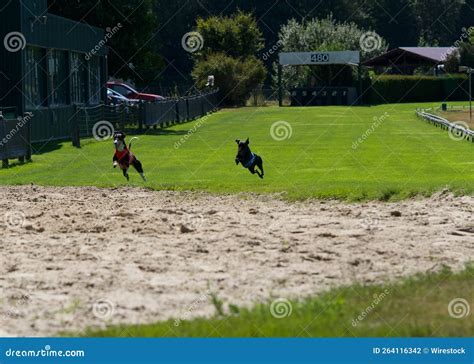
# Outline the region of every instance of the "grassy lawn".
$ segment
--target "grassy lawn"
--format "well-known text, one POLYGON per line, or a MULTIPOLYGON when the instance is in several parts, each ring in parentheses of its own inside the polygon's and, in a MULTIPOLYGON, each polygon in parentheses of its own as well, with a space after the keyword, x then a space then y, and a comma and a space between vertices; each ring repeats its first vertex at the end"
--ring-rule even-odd
POLYGON ((472 305, 474 301, 474 266, 468 266, 464 271, 455 274, 447 270, 427 275, 421 275, 407 279, 394 285, 354 286, 338 288, 320 296, 300 301, 291 301, 291 314, 287 315, 290 310, 273 305, 274 311, 284 317, 277 318, 272 313, 271 303, 261 304, 249 309, 243 309, 220 302, 218 297, 210 297, 216 308, 216 316, 212 318, 201 318, 188 321, 178 321, 172 320, 145 325, 123 326, 113 326, 104 331, 87 331, 84 336, 115 337, 354 337, 430 337, 470 337, 474 331, 474 321, 471 314, 466 317, 463 304, 455 304, 454 299, 462 298, 472 305), (450 302, 453 314, 463 316, 457 318, 449 315, 450 302), (218 314, 225 310, 227 314, 218 314))
MULTIPOLYGON (((287 192, 289 198, 332 197, 350 200, 380 199, 385 200, 402 198, 418 194, 427 195, 446 186, 455 192, 471 194, 474 190, 474 144, 464 141, 454 141, 444 132, 416 118, 414 113, 415 107, 429 107, 435 104, 401 104, 370 107, 340 107, 286 108, 270 107, 226 109, 195 122, 178 125, 162 130, 150 130, 133 144, 132 149, 143 163, 149 181, 146 185, 154 189, 203 190, 221 193, 248 191, 257 192, 287 192), (249 136, 251 149, 264 158, 265 179, 261 180, 233 162, 236 149, 235 138, 244 139, 249 136), (271 137, 271 125, 278 121, 286 121, 291 127, 291 138, 279 141, 271 137), (177 149, 174 144, 189 133, 189 137, 177 149)), ((0 171, 0 184, 82 185, 118 186, 127 184, 120 171, 112 169, 113 146, 111 140, 99 142, 93 139, 83 140, 81 149, 74 149, 69 142, 38 145, 32 163, 0 171)), ((136 172, 131 172, 131 185, 144 186, 136 172)))

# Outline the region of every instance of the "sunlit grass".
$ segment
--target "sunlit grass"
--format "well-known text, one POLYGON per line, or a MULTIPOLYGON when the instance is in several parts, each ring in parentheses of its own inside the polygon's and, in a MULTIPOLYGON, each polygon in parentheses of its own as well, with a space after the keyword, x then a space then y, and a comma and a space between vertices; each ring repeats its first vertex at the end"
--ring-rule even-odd
MULTIPOLYGON (((203 190, 220 193, 251 192, 286 192, 289 198, 337 198, 351 200, 379 199, 384 200, 404 198, 419 194, 427 195, 446 187, 457 193, 471 194, 474 190, 474 143, 450 140, 446 132, 416 118, 414 112, 417 107, 428 107, 432 104, 402 104, 371 107, 269 107, 225 109, 198 121, 177 125, 161 130, 148 130, 131 148, 142 162, 149 180, 146 186, 156 189, 203 190), (233 162, 236 152, 235 139, 242 139, 250 137, 250 145, 253 151, 264 158, 265 179, 261 180, 233 162), (286 130, 291 137, 279 141, 271 136, 272 125, 279 121, 286 121, 291 129, 286 130)), ((36 146, 32 163, 0 171, 0 183, 4 184, 87 185, 114 187, 128 184, 119 171, 112 168, 113 145, 110 140, 101 142, 89 138, 82 141, 82 149, 72 148, 70 141, 36 146)), ((130 185, 145 186, 137 174, 132 171, 130 185)))
POLYGON ((474 268, 471 264, 463 272, 453 273, 446 269, 437 273, 416 276, 395 284, 366 286, 358 285, 334 289, 322 295, 298 301, 280 302, 280 311, 274 303, 272 315, 272 299, 267 303, 257 305, 249 309, 237 307, 230 302, 222 302, 222 306, 212 318, 199 318, 187 321, 170 320, 146 325, 114 326, 102 331, 88 330, 84 336, 119 337, 433 337, 470 337, 474 331, 474 321, 471 313, 466 317, 468 307, 459 303, 462 298, 472 307, 474 303, 474 268), (219 314, 224 308, 225 314, 219 314))

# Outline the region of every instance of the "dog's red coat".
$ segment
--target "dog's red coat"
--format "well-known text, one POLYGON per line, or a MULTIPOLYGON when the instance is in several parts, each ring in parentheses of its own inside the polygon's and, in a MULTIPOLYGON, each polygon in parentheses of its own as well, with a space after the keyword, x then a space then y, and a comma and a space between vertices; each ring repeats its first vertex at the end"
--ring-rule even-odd
POLYGON ((115 156, 117 159, 120 166, 120 167, 124 167, 127 168, 134 162, 135 158, 135 157, 126 146, 124 150, 120 151, 116 150, 115 152, 115 156))

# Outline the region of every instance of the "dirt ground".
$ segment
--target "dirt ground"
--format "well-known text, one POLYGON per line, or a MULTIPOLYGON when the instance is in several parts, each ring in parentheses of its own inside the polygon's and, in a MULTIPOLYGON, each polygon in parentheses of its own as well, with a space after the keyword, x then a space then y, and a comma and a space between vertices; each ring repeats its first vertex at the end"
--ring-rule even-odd
POLYGON ((458 270, 474 258, 474 196, 455 197, 444 191, 430 198, 391 203, 376 202, 352 204, 335 201, 284 202, 278 196, 238 195, 218 196, 204 193, 158 192, 136 189, 61 188, 30 186, 0 187, 0 336, 24 336, 54 335, 62 331, 80 332, 86 327, 103 327, 108 323, 147 323, 172 318, 183 319, 215 313, 209 298, 214 293, 227 304, 246 305, 281 297, 292 298, 303 297, 354 281, 371 283, 439 269, 443 264, 458 270))
POLYGON ((472 130, 474 130, 474 119, 470 120, 470 114, 468 109, 464 110, 456 111, 443 112, 440 112, 440 116, 441 116, 449 121, 453 123, 462 123, 461 125, 465 124, 466 125, 472 130))

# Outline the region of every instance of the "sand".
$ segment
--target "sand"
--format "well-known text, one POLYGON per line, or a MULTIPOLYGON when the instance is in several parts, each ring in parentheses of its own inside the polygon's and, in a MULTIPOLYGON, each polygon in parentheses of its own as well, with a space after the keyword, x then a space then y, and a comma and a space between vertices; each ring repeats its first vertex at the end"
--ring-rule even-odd
POLYGON ((276 195, 232 195, 220 196, 203 193, 152 191, 137 189, 62 188, 31 186, 5 187, 0 187, 0 336, 51 336, 63 331, 81 332, 87 327, 103 328, 106 324, 127 323, 148 323, 171 318, 183 319, 214 314, 216 309, 210 302, 210 294, 216 294, 224 303, 245 306, 278 298, 300 298, 353 282, 372 283, 393 280, 419 272, 435 271, 446 265, 456 270, 462 269, 466 262, 474 260, 474 196, 455 197, 447 192, 441 192, 427 199, 416 199, 393 203, 374 202, 351 204, 338 201, 312 201, 287 203, 276 195))

